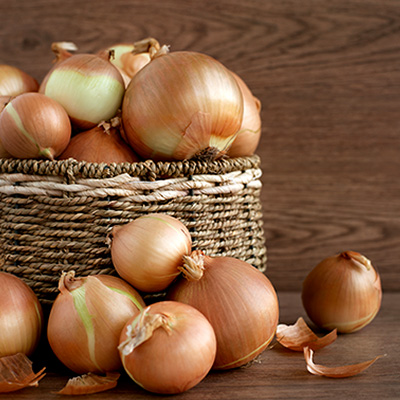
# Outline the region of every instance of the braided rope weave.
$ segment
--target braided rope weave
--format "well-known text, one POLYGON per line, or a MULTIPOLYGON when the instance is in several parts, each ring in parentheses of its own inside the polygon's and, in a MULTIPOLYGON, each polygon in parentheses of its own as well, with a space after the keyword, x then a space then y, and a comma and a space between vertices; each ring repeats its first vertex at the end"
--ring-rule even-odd
POLYGON ((57 286, 61 271, 75 270, 78 276, 101 273, 116 275, 111 260, 107 237, 113 226, 126 223, 144 214, 157 212, 172 215, 180 219, 188 228, 192 236, 194 249, 200 249, 210 256, 218 255, 235 257, 247 261, 264 272, 266 265, 266 253, 260 197, 261 187, 260 160, 258 156, 203 162, 194 161, 172 162, 156 162, 148 161, 130 164, 95 164, 72 160, 60 161, 0 159, 0 269, 18 276, 31 286, 42 302, 52 303, 58 292, 57 286))

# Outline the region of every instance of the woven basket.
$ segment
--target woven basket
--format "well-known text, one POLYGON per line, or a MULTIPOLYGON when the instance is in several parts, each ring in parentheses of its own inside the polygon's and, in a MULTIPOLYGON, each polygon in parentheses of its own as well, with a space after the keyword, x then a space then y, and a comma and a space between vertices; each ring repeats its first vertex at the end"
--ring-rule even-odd
POLYGON ((174 162, 156 162, 148 161, 130 164, 99 164, 80 162, 73 160, 59 161, 0 159, 0 269, 20 277, 35 291, 41 302, 51 304, 58 292, 57 286, 61 271, 75 270, 78 276, 93 274, 116 274, 111 261, 107 236, 114 225, 123 224, 144 214, 157 212, 170 214, 180 219, 188 228, 192 236, 194 249, 200 249, 210 256, 220 255, 235 257, 248 262, 264 272, 266 265, 266 254, 260 197, 261 185, 260 160, 258 156, 203 162, 194 161, 174 162))

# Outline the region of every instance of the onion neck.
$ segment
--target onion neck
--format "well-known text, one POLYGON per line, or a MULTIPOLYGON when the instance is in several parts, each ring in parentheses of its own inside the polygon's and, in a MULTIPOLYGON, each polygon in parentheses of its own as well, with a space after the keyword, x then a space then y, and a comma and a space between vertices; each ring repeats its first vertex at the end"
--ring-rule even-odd
POLYGON ((134 44, 134 48, 132 52, 133 54, 148 53, 149 53, 151 59, 163 54, 167 54, 169 51, 167 46, 163 46, 161 47, 159 43, 156 39, 150 37, 136 42, 134 44))
POLYGON ((151 338, 155 330, 162 328, 169 334, 171 333, 171 326, 173 321, 173 317, 164 313, 156 313, 152 314, 148 312, 149 308, 148 306, 141 314, 135 327, 133 329, 133 324, 128 325, 127 330, 127 339, 120 344, 119 349, 125 356, 129 354, 137 347, 151 338))
POLYGON ((200 250, 194 250, 190 256, 183 256, 183 265, 178 268, 182 273, 185 278, 189 281, 196 281, 200 280, 203 276, 205 268, 204 263, 205 254, 200 250))
POLYGON ((59 282, 58 288, 61 293, 69 293, 76 289, 80 288, 84 283, 84 279, 80 278, 75 278, 75 271, 69 271, 67 272, 63 272, 59 282))
POLYGON ((70 51, 75 51, 77 50, 77 46, 72 42, 55 42, 51 44, 51 49, 57 58, 53 61, 56 63, 60 62, 72 56, 73 55, 70 51))
POLYGON ((359 265, 360 263, 368 272, 371 268, 371 261, 360 253, 352 251, 345 251, 340 254, 341 257, 348 260, 355 261, 355 264, 359 265))

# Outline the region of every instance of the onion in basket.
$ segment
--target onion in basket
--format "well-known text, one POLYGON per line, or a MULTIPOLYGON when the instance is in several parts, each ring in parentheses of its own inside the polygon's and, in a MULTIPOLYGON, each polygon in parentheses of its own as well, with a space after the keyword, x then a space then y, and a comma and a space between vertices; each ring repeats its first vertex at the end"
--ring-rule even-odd
POLYGON ((126 138, 134 150, 142 157, 157 160, 178 160, 189 159, 195 156, 212 159, 222 155, 230 145, 241 125, 243 110, 243 98, 239 87, 229 70, 212 57, 197 52, 167 52, 163 46, 154 56, 150 62, 134 76, 126 91, 122 108, 122 117, 126 138))
POLYGON ((107 54, 105 59, 93 54, 67 54, 61 58, 47 74, 40 86, 40 92, 59 102, 65 109, 70 117, 74 127, 79 130, 86 130, 94 127, 101 122, 108 120, 115 116, 120 107, 125 90, 124 82, 120 73, 111 63, 107 54))
POLYGON ((39 88, 39 84, 36 79, 31 76, 25 72, 16 67, 8 65, 2 64, 0 67, 0 96, 15 96, 23 93, 30 92, 37 92, 39 88))
POLYGON ((104 122, 89 130, 78 133, 72 137, 67 147, 58 159, 64 159, 73 158, 79 161, 83 161, 97 163, 122 163, 127 162, 131 163, 139 161, 139 158, 122 138, 119 129, 119 118, 115 117, 109 122, 104 122))
POLYGON ((54 159, 65 149, 69 142, 71 135, 71 126, 69 118, 65 110, 59 103, 43 94, 33 92, 22 94, 14 98, 8 103, 0 114, 0 140, 5 150, 13 156, 17 158, 43 158, 54 159))
POLYGON ((229 149, 228 149, 227 154, 231 157, 240 157, 253 155, 259 143, 261 135, 261 125, 262 125, 260 113, 261 107, 261 102, 252 93, 249 88, 239 75, 232 72, 242 92, 244 103, 242 123, 238 133, 229 149))

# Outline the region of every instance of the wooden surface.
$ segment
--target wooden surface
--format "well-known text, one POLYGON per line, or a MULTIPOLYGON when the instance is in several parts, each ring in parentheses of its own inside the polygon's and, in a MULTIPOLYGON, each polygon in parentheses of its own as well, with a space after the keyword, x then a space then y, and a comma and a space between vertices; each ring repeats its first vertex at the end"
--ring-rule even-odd
MULTIPOLYGON (((172 50, 190 50, 204 52, 216 58, 242 77, 262 103, 263 136, 258 151, 262 159, 264 220, 269 259, 267 273, 280 296, 281 322, 293 323, 303 311, 298 299, 302 281, 310 269, 324 258, 345 250, 359 251, 368 257, 381 274, 385 294, 381 311, 374 323, 356 335, 340 336, 335 345, 317 355, 316 362, 333 365, 363 361, 379 354, 388 354, 360 376, 343 380, 335 380, 313 376, 307 372, 301 355, 292 353, 277 346, 263 354, 258 362, 247 368, 224 373, 213 373, 195 389, 179 397, 183 399, 337 399, 394 399, 399 397, 399 366, 400 214, 400 45, 400 2, 395 0, 302 0, 239 0, 108 0, 86 1, 26 0, 10 1, 0 0, 0 62, 17 66, 41 80, 50 67, 53 56, 49 48, 53 41, 74 41, 82 52, 94 52, 107 45, 152 36, 170 45, 172 50)), ((38 388, 27 389, 16 394, 14 398, 53 398, 52 391, 60 389, 67 380, 67 372, 50 363, 47 375, 38 388)), ((153 397, 123 378, 112 397, 120 399, 153 397)), ((110 398, 109 392, 91 398, 110 398)), ((41 363, 41 354, 36 354, 36 366, 41 363)))
MULTIPOLYGON (((168 396, 168 399, 195 400, 211 399, 228 400, 279 399, 283 400, 298 399, 311 399, 394 400, 399 398, 400 384, 400 339, 398 334, 400 330, 399 307, 400 293, 389 293, 383 297, 383 304, 380 312, 374 321, 362 330, 352 334, 340 335, 334 343, 316 353, 314 362, 329 366, 336 366, 367 361, 379 355, 384 355, 365 371, 354 377, 339 379, 328 378, 312 375, 307 371, 302 353, 293 352, 276 343, 272 348, 267 350, 253 363, 246 367, 224 372, 211 372, 199 385, 178 396, 168 396)), ((48 373, 36 388, 29 388, 13 393, 13 399, 43 400, 57 398, 53 392, 61 389, 72 375, 64 370, 52 359, 35 359, 34 370, 38 370, 43 365, 48 367, 48 373)), ((123 373, 116 388, 111 391, 78 398, 127 400, 132 399, 159 399, 163 397, 148 393, 132 382, 127 376, 123 373)), ((291 292, 280 292, 279 297, 282 323, 293 324, 300 315, 308 321, 301 306, 299 294, 291 292)))

